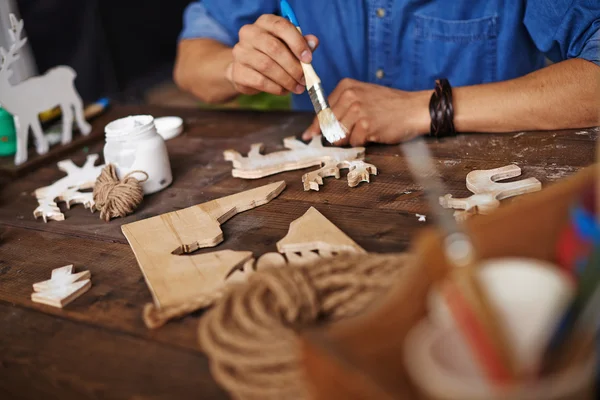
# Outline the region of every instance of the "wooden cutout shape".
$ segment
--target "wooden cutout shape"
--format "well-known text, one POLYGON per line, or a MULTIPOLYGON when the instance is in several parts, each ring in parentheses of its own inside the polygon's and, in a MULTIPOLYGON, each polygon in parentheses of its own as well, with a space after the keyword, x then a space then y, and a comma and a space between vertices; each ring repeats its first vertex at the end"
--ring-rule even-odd
POLYGON ((285 182, 281 181, 254 189, 214 200, 209 202, 121 226, 122 230, 134 253, 154 298, 155 304, 158 308, 176 305, 196 296, 202 292, 206 293, 219 289, 229 273, 252 257, 251 252, 241 252, 225 251, 191 256, 182 254, 201 248, 212 247, 223 241, 223 234, 220 225, 238 213, 248 210, 267 203, 281 193, 285 187, 285 182))
POLYGON ((12 43, 8 51, 0 47, 0 105, 14 116, 15 126, 17 133, 17 149, 15 157, 15 164, 20 165, 28 159, 28 139, 30 126, 34 135, 38 154, 43 154, 48 151, 49 146, 41 127, 38 114, 59 105, 62 110, 63 125, 62 138, 62 144, 70 143, 72 139, 72 125, 74 116, 79 129, 83 135, 88 135, 91 131, 91 127, 85 119, 83 111, 83 103, 74 86, 75 72, 71 67, 61 66, 50 69, 43 75, 30 78, 16 85, 10 84, 10 78, 12 74, 10 67, 19 57, 19 51, 25 44, 28 38, 21 38, 23 31, 24 24, 23 20, 18 20, 13 13, 9 15, 11 27, 8 31, 10 39, 12 43))
MULTIPOLYGON (((173 247, 173 231, 163 228, 145 236, 141 235, 150 227, 139 225, 142 221, 123 226, 123 231, 133 249, 154 299, 154 304, 148 304, 144 310, 144 321, 149 328, 158 328, 171 319, 181 317, 196 310, 210 306, 220 299, 229 285, 245 282, 258 269, 302 265, 347 252, 364 253, 363 249, 354 242, 311 206, 304 216, 290 224, 290 231, 284 240, 290 241, 289 246, 292 250, 287 249, 288 243, 277 248, 285 254, 273 253, 266 253, 256 262, 250 252, 234 252, 229 250, 193 256, 184 256, 169 254, 168 250, 173 247), (135 236, 127 227, 137 225, 135 236), (314 228, 314 224, 318 224, 318 229, 311 234, 308 230, 314 228), (156 237, 163 239, 155 243, 156 237)), ((221 205, 205 207, 210 210, 221 210, 213 217, 216 221, 225 211, 221 205)), ((215 236, 205 235, 202 241, 206 243, 216 243, 215 236)), ((267 192, 263 191, 262 197, 268 198, 267 192)), ((205 206, 214 202, 210 202, 199 206, 205 206)), ((273 184, 255 190, 267 188, 273 184)), ((234 196, 248 194, 244 192, 234 196)), ((239 205, 240 201, 231 202, 239 205)))
POLYGON ((342 231, 321 214, 316 208, 310 207, 308 211, 301 217, 291 223, 289 229, 288 233, 284 238, 277 242, 277 248, 280 253, 293 253, 309 251, 330 252, 343 252, 366 253, 363 249, 342 231))
POLYGON ((73 274, 73 264, 52 270, 51 279, 49 280, 33 284, 34 293, 32 293, 31 298, 33 302, 49 305, 55 307, 62 308, 86 292, 91 286, 91 275, 89 271, 85 271, 73 274))
POLYGON ((182 257, 167 253, 168 261, 156 255, 157 262, 151 264, 146 261, 143 265, 142 271, 153 297, 154 305, 159 309, 177 306, 197 297, 217 293, 223 289, 227 283, 227 277, 232 274, 248 261, 254 259, 251 251, 240 251, 224 250, 205 254, 191 255, 182 257))
POLYGON ((183 209, 128 224, 122 226, 122 230, 137 256, 139 252, 152 252, 160 255, 165 252, 177 255, 189 254, 201 248, 213 247, 223 241, 223 232, 219 226, 237 214, 265 204, 280 194, 285 189, 285 181, 280 181, 271 184, 183 209), (154 252, 157 247, 160 251, 154 252))
POLYGON ((361 182, 370 182, 370 175, 377 175, 377 168, 373 165, 364 162, 365 147, 359 147, 353 148, 323 147, 321 135, 314 137, 308 145, 292 137, 285 138, 283 142, 284 146, 289 151, 281 151, 265 155, 261 154, 263 147, 262 143, 253 144, 247 157, 243 157, 238 151, 228 150, 224 152, 225 159, 233 163, 232 175, 239 178, 250 179, 256 179, 282 172, 306 168, 313 166, 322 166, 318 170, 305 174, 302 178, 305 192, 312 189, 318 191, 324 177, 335 176, 338 180, 340 176, 340 169, 349 169, 348 178, 349 187, 355 187, 361 182))
POLYGON ((80 192, 80 190, 90 189, 94 187, 96 179, 100 174, 104 165, 94 166, 98 158, 97 154, 87 155, 86 163, 81 167, 77 167, 71 160, 65 160, 61 161, 57 164, 59 169, 67 173, 67 175, 51 185, 37 189, 35 193, 39 206, 35 209, 33 214, 36 219, 42 217, 45 223, 49 220, 61 221, 65 219, 64 215, 58 207, 57 202, 65 202, 68 209, 74 204, 82 204, 93 212, 95 211, 93 193, 89 192, 80 192))
POLYGON ((508 166, 487 170, 476 170, 469 173, 466 178, 466 184, 468 189, 474 194, 467 198, 461 198, 457 199, 453 198, 451 194, 447 194, 439 199, 441 205, 445 208, 450 208, 464 210, 455 212, 454 217, 459 220, 464 220, 477 213, 482 214, 488 214, 499 206, 501 200, 511 197, 542 190, 540 181, 535 178, 529 178, 513 182, 505 183, 497 183, 499 181, 515 177, 521 175, 521 169, 516 165, 508 165, 508 166))

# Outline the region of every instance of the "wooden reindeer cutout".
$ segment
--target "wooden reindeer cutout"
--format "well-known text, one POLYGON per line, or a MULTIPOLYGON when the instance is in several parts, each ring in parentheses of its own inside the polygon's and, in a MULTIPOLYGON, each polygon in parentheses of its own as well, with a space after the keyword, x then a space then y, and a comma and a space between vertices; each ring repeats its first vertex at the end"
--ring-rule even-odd
POLYGON ((13 115, 17 132, 17 151, 15 157, 15 164, 20 165, 28 159, 28 138, 30 126, 36 141, 36 149, 38 154, 43 154, 48 151, 49 145, 44 135, 37 115, 58 105, 62 108, 63 123, 62 140, 63 144, 69 143, 72 138, 73 111, 78 127, 82 134, 86 135, 91 132, 91 126, 86 122, 83 112, 83 103, 74 86, 75 72, 72 68, 65 66, 54 67, 43 75, 28 79, 13 86, 9 81, 12 72, 10 67, 19 57, 18 51, 25 45, 27 38, 21 38, 24 25, 23 20, 18 21, 14 15, 10 13, 11 28, 8 33, 12 43, 8 51, 0 47, 1 62, 0 67, 0 105, 13 115))
POLYGON ((445 208, 450 208, 464 210, 455 212, 455 218, 459 220, 464 220, 476 213, 483 214, 488 214, 499 206, 501 200, 511 197, 541 190, 541 182, 535 178, 530 178, 508 183, 497 183, 499 181, 515 177, 521 175, 521 169, 515 165, 508 165, 508 166, 487 170, 476 170, 469 173, 466 178, 466 183, 467 187, 474 195, 467 198, 454 199, 450 193, 440 198, 440 204, 445 208))
POLYGON ((65 160, 58 162, 58 168, 68 174, 51 185, 37 189, 35 193, 39 205, 34 211, 34 218, 42 217, 44 221, 51 220, 60 221, 64 220, 64 216, 56 202, 65 202, 68 209, 72 204, 82 204, 93 212, 95 211, 93 193, 79 191, 93 188, 96 180, 105 165, 95 165, 98 158, 97 154, 87 155, 86 163, 81 167, 76 166, 71 160, 65 160))
POLYGON ((290 151, 281 151, 265 155, 261 154, 262 148, 262 143, 253 144, 247 157, 243 157, 239 152, 232 150, 225 151, 224 156, 227 161, 232 161, 234 169, 231 174, 235 177, 247 179, 256 179, 286 171, 301 169, 313 166, 322 166, 319 170, 305 174, 302 178, 305 192, 312 189, 318 191, 324 177, 335 176, 338 180, 340 176, 339 169, 344 168, 349 169, 348 178, 349 187, 355 187, 361 182, 369 182, 371 174, 376 175, 378 171, 376 167, 363 161, 365 151, 364 147, 349 148, 323 147, 321 136, 315 136, 308 145, 292 137, 284 138, 283 145, 290 151))

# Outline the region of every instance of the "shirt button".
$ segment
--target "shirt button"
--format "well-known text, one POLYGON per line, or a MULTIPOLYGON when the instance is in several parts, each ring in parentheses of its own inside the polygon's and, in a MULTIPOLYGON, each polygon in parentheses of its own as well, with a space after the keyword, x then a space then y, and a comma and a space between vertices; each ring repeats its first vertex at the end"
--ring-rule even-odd
POLYGON ((384 76, 385 75, 383 70, 382 69, 378 69, 376 72, 376 75, 377 79, 382 79, 384 76))
POLYGON ((386 13, 385 9, 381 8, 378 8, 376 12, 378 17, 381 18, 385 17, 386 13))

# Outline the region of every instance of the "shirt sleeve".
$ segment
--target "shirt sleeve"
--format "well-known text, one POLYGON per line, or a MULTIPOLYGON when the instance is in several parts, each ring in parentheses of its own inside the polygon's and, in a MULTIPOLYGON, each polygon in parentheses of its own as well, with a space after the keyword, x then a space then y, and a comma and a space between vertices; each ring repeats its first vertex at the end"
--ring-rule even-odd
POLYGON ((184 12, 183 23, 183 29, 179 37, 179 40, 195 38, 210 38, 229 46, 235 45, 239 39, 238 33, 241 27, 247 24, 253 23, 263 14, 270 14, 275 13, 278 9, 276 0, 249 1, 247 0, 197 0, 187 6, 184 12))
POLYGON ((581 58, 592 62, 600 66, 600 0, 528 0, 525 12, 524 23, 538 49, 546 54, 551 60, 556 62, 573 58, 581 58))

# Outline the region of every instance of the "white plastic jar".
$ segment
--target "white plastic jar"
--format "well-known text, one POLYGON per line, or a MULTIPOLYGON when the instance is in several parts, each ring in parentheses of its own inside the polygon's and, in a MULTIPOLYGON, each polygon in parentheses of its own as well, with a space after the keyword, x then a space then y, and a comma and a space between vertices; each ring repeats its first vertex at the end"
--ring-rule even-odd
MULTIPOLYGON (((131 171, 144 171, 148 176, 148 180, 143 183, 143 190, 145 195, 155 193, 169 186, 172 182, 172 174, 167 150, 164 140, 156 130, 153 117, 148 115, 131 116, 116 120, 108 124, 105 128, 105 134, 106 142, 103 153, 106 164, 115 164, 120 180, 131 171)), ((134 174, 135 178, 141 180, 145 178, 145 174, 134 174)))

